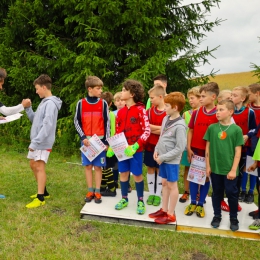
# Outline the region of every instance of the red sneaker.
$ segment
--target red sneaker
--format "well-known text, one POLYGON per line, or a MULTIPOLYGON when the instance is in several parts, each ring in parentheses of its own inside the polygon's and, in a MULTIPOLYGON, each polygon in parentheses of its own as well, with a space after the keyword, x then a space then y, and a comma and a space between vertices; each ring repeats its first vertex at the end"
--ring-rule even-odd
POLYGON ((238 202, 238 212, 242 211, 242 208, 238 202))
POLYGON ((230 210, 229 206, 227 204, 223 199, 221 202, 221 209, 224 211, 229 212, 230 210))
POLYGON ((162 217, 167 217, 168 213, 167 215, 167 212, 163 211, 162 207, 161 209, 155 212, 148 215, 150 218, 156 218, 154 219, 162 217))
POLYGON ((167 224, 172 222, 176 222, 176 217, 175 215, 171 215, 167 214, 167 216, 163 217, 156 218, 154 221, 156 222, 154 223, 161 224, 167 224))

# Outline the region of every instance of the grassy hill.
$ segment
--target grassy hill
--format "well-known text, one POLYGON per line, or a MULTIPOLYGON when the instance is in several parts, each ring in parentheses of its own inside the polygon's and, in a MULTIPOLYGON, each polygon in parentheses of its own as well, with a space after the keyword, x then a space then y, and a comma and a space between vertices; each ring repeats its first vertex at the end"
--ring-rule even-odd
POLYGON ((241 73, 221 74, 217 75, 213 78, 214 77, 210 77, 210 81, 212 81, 217 82, 221 90, 226 89, 231 89, 237 86, 247 86, 254 83, 258 82, 259 80, 254 74, 253 72, 241 72, 241 73))

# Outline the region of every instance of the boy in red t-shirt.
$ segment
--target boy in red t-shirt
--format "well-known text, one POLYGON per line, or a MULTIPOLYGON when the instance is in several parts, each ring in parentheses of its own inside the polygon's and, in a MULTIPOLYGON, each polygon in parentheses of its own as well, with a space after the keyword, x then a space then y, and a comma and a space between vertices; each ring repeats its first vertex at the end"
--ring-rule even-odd
POLYGON ((147 167, 147 180, 149 192, 150 194, 147 200, 147 204, 150 205, 159 206, 161 202, 162 183, 162 179, 159 175, 159 167, 158 163, 154 160, 153 156, 155 147, 158 141, 161 130, 162 119, 166 116, 165 107, 164 101, 165 91, 164 87, 158 84, 148 91, 148 92, 152 107, 147 110, 147 113, 151 129, 151 133, 146 143, 145 148, 144 159, 144 163, 147 167))
MULTIPOLYGON (((205 157, 206 142, 203 138, 209 125, 213 124, 218 122, 216 115, 216 109, 215 102, 217 98, 219 93, 219 89, 218 84, 214 82, 211 82, 207 84, 200 87, 201 98, 200 96, 201 107, 199 109, 193 112, 190 122, 188 126, 189 128, 187 142, 188 160, 190 162, 194 154, 200 156, 205 157)), ((191 204, 186 207, 184 214, 190 216, 196 211, 197 216, 203 218, 205 215, 205 213, 203 205, 209 189, 210 183, 207 177, 205 184, 200 186, 200 197, 198 203, 196 201, 197 192, 199 187, 198 183, 190 182, 190 190, 191 204)))
MULTIPOLYGON (((120 210, 128 206, 128 192, 129 180, 128 178, 131 171, 134 178, 138 200, 137 207, 137 214, 145 214, 145 205, 143 200, 144 184, 142 173, 143 147, 151 133, 149 122, 144 105, 141 101, 144 99, 144 89, 141 83, 135 80, 129 80, 124 81, 123 85, 121 99, 126 101, 126 106, 120 109, 117 114, 116 123, 116 134, 124 133, 129 146, 124 151, 127 156, 133 156, 133 157, 123 161, 118 161, 118 167, 120 174, 120 183, 122 198, 115 206, 115 210, 120 210)), ((110 147, 106 155, 109 157, 113 156, 114 152, 110 147)))

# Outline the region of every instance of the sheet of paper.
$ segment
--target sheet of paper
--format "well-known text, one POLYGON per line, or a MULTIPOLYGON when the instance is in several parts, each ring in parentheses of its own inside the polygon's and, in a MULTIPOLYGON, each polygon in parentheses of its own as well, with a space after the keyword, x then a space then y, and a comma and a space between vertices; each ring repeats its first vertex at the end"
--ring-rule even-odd
POLYGON ((23 114, 19 113, 15 114, 9 116, 7 116, 3 119, 0 119, 0 124, 2 124, 6 123, 20 119, 21 116, 23 116, 23 114))
POLYGON ((188 174, 187 179, 188 180, 195 183, 202 185, 206 184, 205 183, 206 177, 206 162, 205 157, 194 155, 192 158, 192 159, 188 174))
POLYGON ((99 138, 95 133, 89 140, 90 144, 89 146, 85 146, 83 145, 80 149, 83 154, 87 157, 90 162, 92 162, 100 153, 106 149, 106 147, 103 142, 99 139, 99 138))
POLYGON ((128 144, 125 136, 124 133, 119 133, 121 134, 117 134, 107 139, 108 142, 111 148, 114 152, 118 160, 118 161, 122 161, 126 160, 130 158, 132 158, 132 156, 129 156, 131 157, 125 155, 124 150, 127 148, 128 144))
POLYGON ((246 172, 249 174, 256 176, 258 176, 258 173, 257 168, 252 172, 248 172, 247 170, 250 166, 254 164, 255 161, 253 160, 251 156, 247 156, 246 161, 246 172))

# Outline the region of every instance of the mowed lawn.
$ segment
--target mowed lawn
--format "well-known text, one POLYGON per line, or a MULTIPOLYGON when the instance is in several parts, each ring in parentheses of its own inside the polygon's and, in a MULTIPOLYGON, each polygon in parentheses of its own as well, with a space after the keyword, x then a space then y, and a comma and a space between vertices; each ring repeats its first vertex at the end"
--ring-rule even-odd
POLYGON ((221 90, 226 89, 233 89, 234 87, 241 86, 247 86, 254 83, 258 82, 259 80, 254 74, 253 72, 243 72, 239 73, 221 74, 215 76, 214 78, 212 77, 210 77, 210 81, 214 81, 214 82, 218 83, 219 86, 221 90))
MULTIPOLYGON (((80 220, 80 211, 84 204, 84 198, 86 191, 85 177, 82 166, 76 164, 81 162, 78 156, 65 157, 54 151, 51 155, 47 166, 48 178, 48 189, 52 197, 48 199, 45 206, 34 209, 28 209, 24 207, 32 199, 28 197, 36 192, 36 184, 29 167, 26 150, 17 150, 13 147, 7 147, 1 146, 0 193, 5 194, 7 198, 0 200, 0 260, 23 259, 89 259, 166 259, 180 259, 187 260, 191 259, 202 260, 212 259, 216 260, 223 259, 259 259, 260 252, 259 241, 255 241, 191 234, 131 226, 92 221, 80 220)), ((180 189, 182 193, 182 179, 181 175, 180 180, 180 189)))

